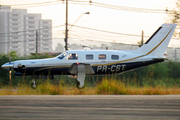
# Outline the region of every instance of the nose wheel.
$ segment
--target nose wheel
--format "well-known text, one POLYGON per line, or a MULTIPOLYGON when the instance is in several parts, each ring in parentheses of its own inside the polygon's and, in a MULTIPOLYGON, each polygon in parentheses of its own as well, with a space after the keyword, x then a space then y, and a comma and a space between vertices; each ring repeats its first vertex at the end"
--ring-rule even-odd
POLYGON ((36 84, 35 79, 33 79, 31 85, 31 86, 34 90, 36 88, 36 84))

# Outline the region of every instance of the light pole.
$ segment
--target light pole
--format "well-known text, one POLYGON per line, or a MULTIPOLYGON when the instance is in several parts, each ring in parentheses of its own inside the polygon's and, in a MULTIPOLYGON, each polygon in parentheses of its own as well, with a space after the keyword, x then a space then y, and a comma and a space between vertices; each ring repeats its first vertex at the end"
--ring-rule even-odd
POLYGON ((82 13, 78 18, 71 26, 68 30, 70 30, 75 24, 84 14, 88 14, 89 16, 90 12, 84 12, 86 13, 82 13))
POLYGON ((66 20, 65 27, 66 25, 65 32, 65 40, 64 38, 65 44, 65 49, 67 52, 68 48, 68 42, 67 44, 68 38, 68 0, 66 0, 66 20))
POLYGON ((64 38, 65 44, 65 49, 67 52, 68 48, 68 32, 78 20, 82 17, 82 15, 86 14, 90 14, 90 12, 88 12, 82 13, 74 23, 72 26, 71 24, 71 26, 68 30, 68 0, 66 0, 66 20, 65 27, 66 25, 65 32, 65 40, 64 38))

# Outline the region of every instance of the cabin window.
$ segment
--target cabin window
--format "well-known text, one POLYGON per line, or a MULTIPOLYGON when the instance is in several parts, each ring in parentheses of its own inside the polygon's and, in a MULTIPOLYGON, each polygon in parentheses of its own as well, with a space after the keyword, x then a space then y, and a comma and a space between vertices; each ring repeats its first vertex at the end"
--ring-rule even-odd
POLYGON ((63 59, 67 54, 67 52, 63 53, 58 56, 59 59, 63 59))
POLYGON ((78 54, 74 53, 70 53, 67 58, 67 60, 77 60, 78 58, 78 54))
POLYGON ((93 55, 91 54, 87 54, 86 56, 86 60, 93 60, 93 55))
POLYGON ((119 55, 111 55, 111 59, 114 60, 118 60, 119 59, 119 55))
POLYGON ((106 59, 106 55, 104 54, 99 54, 99 60, 105 60, 106 59))

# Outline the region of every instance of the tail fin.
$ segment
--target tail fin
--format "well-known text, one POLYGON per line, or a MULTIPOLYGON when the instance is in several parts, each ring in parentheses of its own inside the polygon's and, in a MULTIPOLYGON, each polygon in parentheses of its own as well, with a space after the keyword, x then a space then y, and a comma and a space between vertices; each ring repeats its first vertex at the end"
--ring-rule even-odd
POLYGON ((152 55, 156 56, 163 57, 166 49, 173 34, 176 27, 176 24, 162 24, 155 32, 146 42, 143 46, 138 49, 137 49, 132 52, 136 53, 148 55, 152 55))

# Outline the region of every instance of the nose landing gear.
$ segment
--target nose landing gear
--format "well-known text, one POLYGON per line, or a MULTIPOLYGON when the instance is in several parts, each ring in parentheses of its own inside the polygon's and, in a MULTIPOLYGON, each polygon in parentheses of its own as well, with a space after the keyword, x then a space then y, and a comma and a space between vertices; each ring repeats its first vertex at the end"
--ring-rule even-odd
POLYGON ((35 79, 33 79, 31 85, 31 86, 34 90, 36 88, 36 84, 35 79))

